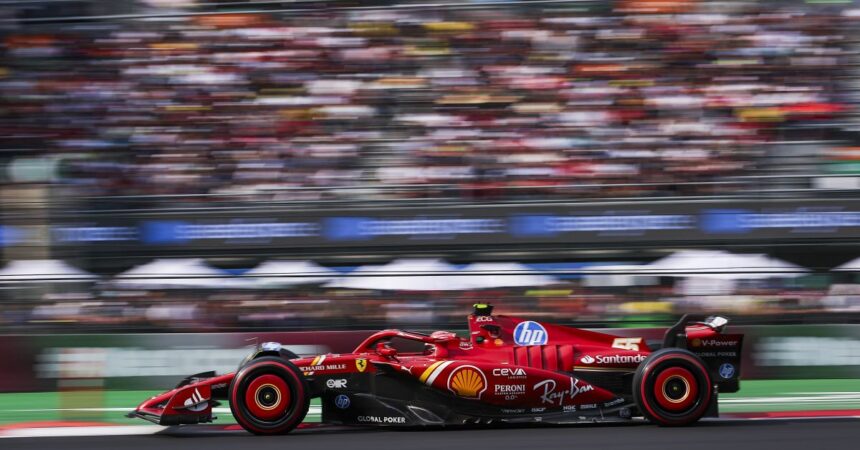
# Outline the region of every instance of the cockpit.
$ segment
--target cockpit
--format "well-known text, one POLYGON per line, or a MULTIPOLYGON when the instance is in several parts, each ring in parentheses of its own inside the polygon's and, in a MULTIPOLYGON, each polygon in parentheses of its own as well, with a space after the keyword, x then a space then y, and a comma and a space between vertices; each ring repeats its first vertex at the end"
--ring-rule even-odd
POLYGON ((464 341, 454 333, 449 331, 437 331, 427 334, 397 330, 384 330, 370 336, 356 348, 355 353, 374 353, 384 357, 413 356, 446 357, 450 348, 459 348, 464 341))

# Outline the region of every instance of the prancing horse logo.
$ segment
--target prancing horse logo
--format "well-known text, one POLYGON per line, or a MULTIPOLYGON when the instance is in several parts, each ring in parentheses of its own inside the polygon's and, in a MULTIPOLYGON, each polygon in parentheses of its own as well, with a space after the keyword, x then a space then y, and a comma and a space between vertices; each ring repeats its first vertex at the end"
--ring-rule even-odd
POLYGON ((364 372, 367 367, 367 360, 363 358, 359 358, 355 360, 356 367, 359 372, 364 372))

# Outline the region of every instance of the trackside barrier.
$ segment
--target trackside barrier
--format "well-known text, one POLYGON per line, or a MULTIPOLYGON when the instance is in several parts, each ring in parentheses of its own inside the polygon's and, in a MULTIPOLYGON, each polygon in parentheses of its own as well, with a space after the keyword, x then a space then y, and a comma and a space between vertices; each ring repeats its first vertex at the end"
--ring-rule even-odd
MULTIPOLYGON (((4 358, 4 370, 0 371, 0 392, 51 391, 79 385, 102 386, 106 389, 161 389, 172 386, 184 376, 206 370, 233 371, 255 342, 277 341, 287 345, 297 354, 317 354, 329 352, 349 352, 372 331, 329 331, 325 332, 282 332, 246 333, 68 335, 0 335, 0 353, 4 358)), ((813 378, 860 378, 860 325, 799 325, 795 326, 730 326, 730 331, 745 333, 742 379, 813 378)), ((661 340, 664 329, 601 329, 621 336, 642 337, 646 340, 661 340)))

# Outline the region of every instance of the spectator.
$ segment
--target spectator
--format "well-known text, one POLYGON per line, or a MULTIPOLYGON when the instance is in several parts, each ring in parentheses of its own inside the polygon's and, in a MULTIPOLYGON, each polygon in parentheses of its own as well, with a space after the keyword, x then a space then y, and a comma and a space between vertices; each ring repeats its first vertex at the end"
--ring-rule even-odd
POLYGON ((61 156, 69 160, 63 179, 74 193, 93 195, 207 195, 230 199, 316 200, 329 198, 532 197, 679 195, 744 190, 744 184, 693 184, 776 170, 763 159, 765 145, 795 127, 814 121, 826 129, 844 108, 845 49, 855 31, 849 18, 805 7, 696 15, 687 3, 682 15, 648 15, 628 6, 607 14, 558 11, 539 5, 477 9, 338 10, 302 15, 229 14, 115 23, 97 26, 66 25, 53 33, 12 35, 5 38, 6 76, 0 83, 5 113, 4 150, 61 156))

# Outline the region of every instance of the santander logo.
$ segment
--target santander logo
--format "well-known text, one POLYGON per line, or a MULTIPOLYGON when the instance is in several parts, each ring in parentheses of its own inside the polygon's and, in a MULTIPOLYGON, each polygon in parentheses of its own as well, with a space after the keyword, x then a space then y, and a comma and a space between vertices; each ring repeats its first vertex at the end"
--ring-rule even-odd
POLYGON ((627 364, 640 363, 646 359, 645 355, 637 354, 639 355, 594 355, 596 356, 587 355, 583 356, 580 360, 581 363, 586 365, 595 363, 600 364, 627 364))

